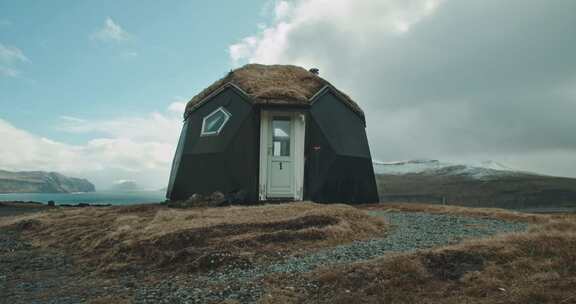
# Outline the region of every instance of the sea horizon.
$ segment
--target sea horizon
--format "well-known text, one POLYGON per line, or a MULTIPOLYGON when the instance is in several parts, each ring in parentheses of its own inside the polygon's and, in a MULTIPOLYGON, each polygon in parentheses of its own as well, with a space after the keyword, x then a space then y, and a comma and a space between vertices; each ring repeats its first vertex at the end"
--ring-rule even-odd
POLYGON ((157 203, 165 201, 165 191, 151 190, 143 190, 139 191, 107 191, 85 192, 63 193, 0 193, 0 202, 5 201, 29 201, 47 203, 53 200, 57 205, 62 204, 76 204, 80 203, 99 204, 124 205, 139 204, 157 203))

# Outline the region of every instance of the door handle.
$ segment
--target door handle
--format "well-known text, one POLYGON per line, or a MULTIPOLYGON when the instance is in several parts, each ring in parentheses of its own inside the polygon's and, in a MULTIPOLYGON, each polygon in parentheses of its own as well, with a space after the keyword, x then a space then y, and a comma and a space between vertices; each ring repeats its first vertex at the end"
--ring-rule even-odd
POLYGON ((282 162, 279 162, 279 169, 282 170, 282 162))

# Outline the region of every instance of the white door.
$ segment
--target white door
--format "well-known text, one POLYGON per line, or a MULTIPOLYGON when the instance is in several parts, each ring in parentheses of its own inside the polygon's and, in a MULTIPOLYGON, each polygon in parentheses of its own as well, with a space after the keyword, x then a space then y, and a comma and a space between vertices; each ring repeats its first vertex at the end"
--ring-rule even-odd
POLYGON ((293 119, 292 115, 272 115, 269 121, 269 145, 267 195, 268 198, 278 198, 293 197, 294 181, 294 172, 293 145, 294 138, 293 133, 293 119))
POLYGON ((263 111, 261 119, 260 154, 260 200, 279 198, 290 198, 296 200, 302 199, 303 189, 304 161, 304 141, 305 121, 304 114, 291 112, 273 112, 263 111))

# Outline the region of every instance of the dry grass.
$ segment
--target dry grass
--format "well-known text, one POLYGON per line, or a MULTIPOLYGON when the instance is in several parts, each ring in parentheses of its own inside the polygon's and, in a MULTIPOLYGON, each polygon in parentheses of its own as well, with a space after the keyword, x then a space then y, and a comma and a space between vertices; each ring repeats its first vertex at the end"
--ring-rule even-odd
POLYGON ((465 303, 523 303, 576 303, 576 216, 571 215, 551 216, 524 233, 505 235, 482 240, 470 241, 457 245, 409 254, 397 254, 361 263, 329 269, 323 269, 310 274, 309 278, 317 283, 319 288, 287 293, 285 288, 278 288, 278 282, 262 302, 287 303, 465 303))
MULTIPOLYGON (((128 270, 132 267, 158 270, 195 272, 231 264, 239 265, 259 262, 263 259, 274 259, 277 253, 288 254, 380 235, 385 231, 386 224, 367 215, 361 210, 344 205, 321 205, 310 203, 241 207, 180 209, 176 210, 157 205, 101 208, 55 209, 0 222, 0 226, 10 226, 23 232, 25 236, 41 246, 61 248, 100 271, 128 270)), ((303 275, 315 285, 296 285, 301 281, 279 273, 266 279, 268 293, 262 298, 261 303, 480 303, 488 304, 503 303, 576 303, 576 215, 531 215, 495 209, 475 209, 459 207, 404 204, 365 206, 359 209, 375 209, 454 214, 526 221, 533 224, 527 232, 497 236, 480 240, 470 240, 460 244, 413 253, 393 254, 360 263, 320 269, 303 275)), ((92 303, 131 301, 127 298, 99 298, 92 303)))
POLYGON ((0 202, 0 208, 9 207, 28 208, 47 208, 47 206, 40 203, 30 202, 9 201, 8 201, 4 201, 0 202))
MULTIPOLYGON (((224 78, 217 81, 191 99, 186 108, 186 113, 194 109, 201 101, 227 83, 232 83, 239 87, 247 93, 252 98, 255 103, 270 104, 309 104, 311 97, 315 94, 323 87, 329 83, 325 80, 301 67, 290 65, 273 65, 249 64, 228 73, 224 78)), ((363 113, 359 106, 351 99, 343 93, 338 91, 345 101, 357 112, 363 116, 363 113)))
POLYGON ((518 212, 496 208, 475 208, 447 205, 435 205, 427 204, 405 203, 387 203, 383 204, 364 205, 359 208, 369 210, 399 211, 410 212, 421 212, 443 214, 461 215, 474 217, 499 219, 503 220, 522 221, 532 223, 543 223, 547 222, 552 218, 558 218, 558 216, 552 216, 544 214, 537 214, 518 212))
POLYGON ((383 234, 385 223, 347 205, 322 205, 311 203, 294 203, 289 204, 243 207, 174 209, 156 205, 146 205, 123 207, 60 209, 29 215, 10 221, 4 220, 0 225, 9 225, 20 230, 38 246, 60 248, 100 270, 109 271, 124 270, 134 267, 150 267, 169 270, 196 271, 211 269, 230 264, 243 265, 292 254, 302 250, 310 250, 324 246, 338 244, 383 234))

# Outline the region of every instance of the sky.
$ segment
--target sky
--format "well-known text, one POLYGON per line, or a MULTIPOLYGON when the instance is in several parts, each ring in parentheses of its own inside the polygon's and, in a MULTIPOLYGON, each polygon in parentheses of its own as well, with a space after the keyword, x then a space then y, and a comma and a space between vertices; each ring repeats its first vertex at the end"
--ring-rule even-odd
POLYGON ((576 178, 576 0, 343 0, 145 1, 61 1, 0 0, 0 170, 49 170, 90 179, 102 190, 119 180, 133 180, 145 187, 158 188, 166 186, 170 166, 182 123, 181 115, 186 101, 232 69, 250 62, 269 64, 292 64, 320 68, 320 75, 351 96, 366 112, 368 136, 373 159, 389 161, 425 158, 459 162, 496 161, 516 169, 576 178))

